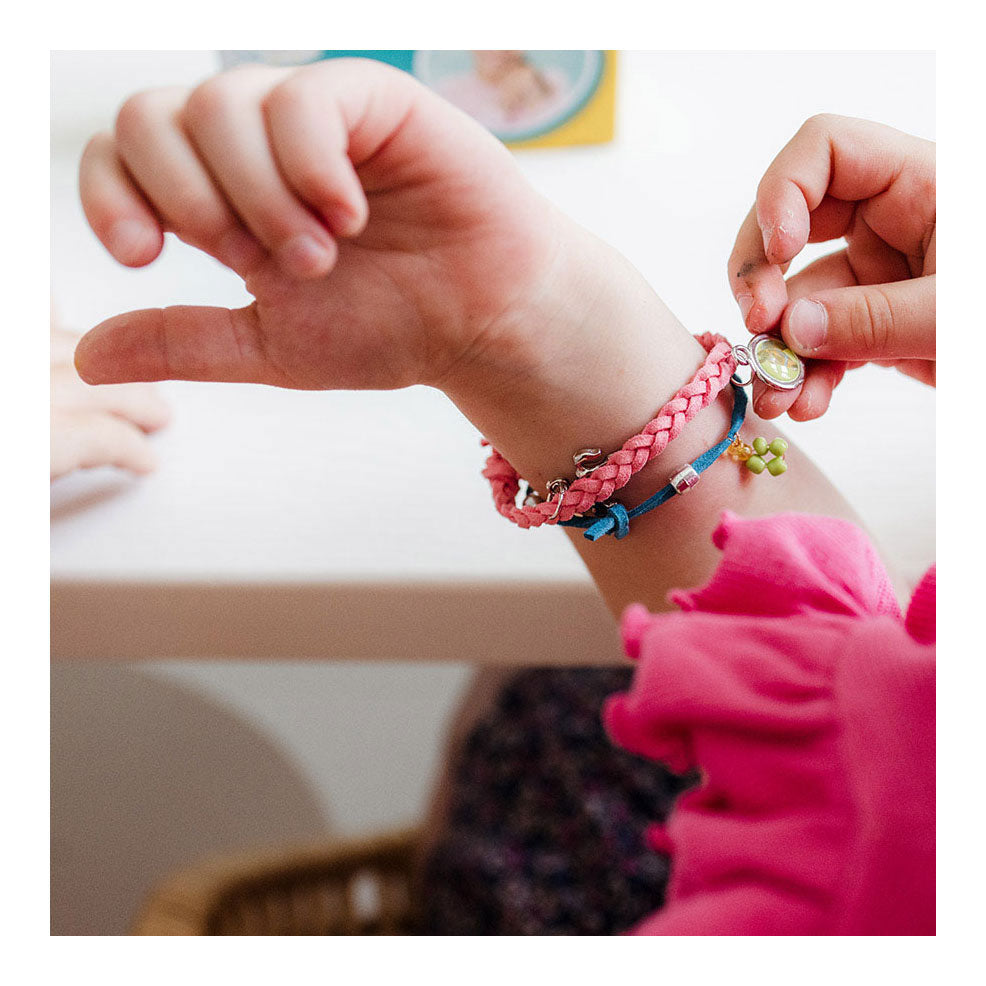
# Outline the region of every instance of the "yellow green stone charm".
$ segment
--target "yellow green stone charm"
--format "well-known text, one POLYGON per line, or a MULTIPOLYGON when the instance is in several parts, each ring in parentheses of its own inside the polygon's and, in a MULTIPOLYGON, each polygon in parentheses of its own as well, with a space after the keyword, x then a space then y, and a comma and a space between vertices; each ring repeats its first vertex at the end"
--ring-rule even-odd
POLYGON ((794 390, 804 381, 805 371, 804 363, 779 337, 764 333, 753 337, 747 345, 738 345, 733 347, 733 353, 738 365, 748 365, 752 371, 749 380, 741 381, 734 374, 734 382, 744 385, 752 381, 753 375, 772 388, 782 390, 794 390))
POLYGON ((788 466, 784 456, 788 448, 788 443, 783 439, 778 437, 769 442, 765 437, 756 437, 751 444, 744 443, 737 435, 723 454, 738 462, 743 462, 748 470, 758 475, 766 471, 774 476, 779 476, 787 470, 788 466))

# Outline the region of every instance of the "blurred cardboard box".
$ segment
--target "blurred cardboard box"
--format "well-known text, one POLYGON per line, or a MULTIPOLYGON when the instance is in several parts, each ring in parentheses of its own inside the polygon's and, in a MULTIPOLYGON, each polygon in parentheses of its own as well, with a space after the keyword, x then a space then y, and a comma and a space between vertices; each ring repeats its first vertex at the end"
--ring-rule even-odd
POLYGON ((434 51, 226 51, 222 53, 225 66, 256 60, 279 65, 304 64, 328 58, 367 57, 387 63, 408 72, 488 127, 493 133, 511 147, 551 147, 608 142, 613 138, 617 55, 615 51, 569 50, 522 51, 518 50, 434 51))

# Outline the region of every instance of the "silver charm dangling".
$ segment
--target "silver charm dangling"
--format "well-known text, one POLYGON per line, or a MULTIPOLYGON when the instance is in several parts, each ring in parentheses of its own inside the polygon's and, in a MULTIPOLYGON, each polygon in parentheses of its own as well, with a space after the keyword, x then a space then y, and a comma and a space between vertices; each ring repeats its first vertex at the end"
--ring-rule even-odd
POLYGON ((569 482, 563 478, 557 478, 548 482, 546 487, 547 493, 547 499, 550 503, 551 498, 557 495, 557 505, 555 511, 548 519, 553 520, 559 516, 563 498, 569 487, 569 482))
POLYGON ((603 465, 608 457, 600 448, 583 448, 573 455, 573 460, 576 467, 575 474, 577 478, 582 478, 590 474, 603 465))
POLYGON ((786 346, 781 339, 768 333, 762 333, 755 336, 745 345, 733 346, 732 353, 738 365, 750 367, 750 375, 746 380, 742 380, 738 373, 734 373, 731 379, 737 386, 745 386, 752 382, 754 376, 770 387, 779 390, 794 390, 803 383, 805 375, 805 365, 801 358, 786 346))

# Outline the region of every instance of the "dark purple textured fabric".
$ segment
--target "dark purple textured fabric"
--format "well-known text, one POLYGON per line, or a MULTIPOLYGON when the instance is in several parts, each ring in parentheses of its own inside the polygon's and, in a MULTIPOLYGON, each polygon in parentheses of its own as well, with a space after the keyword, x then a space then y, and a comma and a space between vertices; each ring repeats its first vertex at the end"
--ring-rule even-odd
POLYGON ((662 905, 668 875, 668 858, 648 846, 644 832, 655 817, 664 817, 686 783, 661 766, 616 748, 603 731, 600 712, 605 697, 629 687, 632 668, 525 670, 512 679, 489 714, 474 728, 455 771, 449 824, 427 862, 423 887, 423 934, 526 935, 583 934, 609 935, 623 932, 662 905))

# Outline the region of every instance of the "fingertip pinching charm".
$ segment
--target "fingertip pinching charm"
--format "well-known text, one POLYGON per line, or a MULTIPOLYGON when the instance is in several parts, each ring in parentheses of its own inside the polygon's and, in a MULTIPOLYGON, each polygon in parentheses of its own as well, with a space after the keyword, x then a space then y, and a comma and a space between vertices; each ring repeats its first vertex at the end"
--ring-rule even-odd
MULTIPOLYGON (((789 391, 798 388, 805 380, 805 364, 781 339, 766 332, 753 337, 748 344, 733 346, 732 353, 737 363, 737 372, 733 373, 732 382, 739 386, 746 386, 756 378, 775 390, 789 391), (740 378, 738 366, 749 366, 751 375, 744 380, 740 378)), ((773 477, 783 474, 788 468, 785 456, 789 443, 779 437, 769 441, 763 437, 755 437, 752 446, 736 436, 724 454, 743 464, 755 475, 768 471, 773 477), (772 458, 765 458, 769 452, 772 458)))

